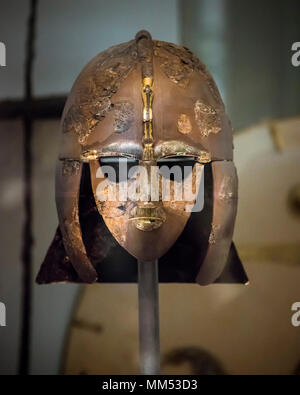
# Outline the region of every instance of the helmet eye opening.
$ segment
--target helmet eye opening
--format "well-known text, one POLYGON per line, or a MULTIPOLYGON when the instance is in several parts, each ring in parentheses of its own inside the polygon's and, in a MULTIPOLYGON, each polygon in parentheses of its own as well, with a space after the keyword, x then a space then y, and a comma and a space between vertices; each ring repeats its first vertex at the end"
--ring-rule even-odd
POLYGON ((139 161, 134 158, 128 158, 121 156, 112 156, 110 157, 100 157, 98 160, 99 164, 102 168, 104 175, 110 182, 119 183, 123 182, 127 182, 129 178, 128 175, 130 170, 135 166, 139 166, 139 161), (110 170, 107 173, 106 170, 110 170))
POLYGON ((180 156, 176 156, 160 159, 157 163, 159 170, 161 176, 170 180, 171 181, 181 181, 189 177, 197 161, 196 161, 195 157, 191 156, 180 156), (176 179, 174 178, 176 174, 176 179))

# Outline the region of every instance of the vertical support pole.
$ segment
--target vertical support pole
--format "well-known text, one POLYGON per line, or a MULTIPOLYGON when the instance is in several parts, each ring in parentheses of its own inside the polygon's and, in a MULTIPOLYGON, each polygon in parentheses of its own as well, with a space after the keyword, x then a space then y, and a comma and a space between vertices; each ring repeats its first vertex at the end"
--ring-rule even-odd
POLYGON ((32 217, 33 213, 32 204, 32 143, 33 125, 32 108, 31 106, 33 98, 33 76, 34 48, 36 28, 36 24, 38 0, 30 0, 30 11, 28 21, 26 45, 25 78, 25 96, 24 100, 26 109, 23 118, 24 142, 24 199, 25 219, 23 229, 22 264, 23 264, 22 287, 22 321, 20 345, 18 373, 21 375, 28 375, 30 368, 31 323, 32 281, 32 252, 33 240, 32 217))
POLYGON ((159 325, 159 310, 158 275, 158 260, 150 262, 144 262, 138 261, 138 288, 139 310, 139 336, 140 358, 140 366, 141 374, 151 375, 160 374, 160 348, 159 325))

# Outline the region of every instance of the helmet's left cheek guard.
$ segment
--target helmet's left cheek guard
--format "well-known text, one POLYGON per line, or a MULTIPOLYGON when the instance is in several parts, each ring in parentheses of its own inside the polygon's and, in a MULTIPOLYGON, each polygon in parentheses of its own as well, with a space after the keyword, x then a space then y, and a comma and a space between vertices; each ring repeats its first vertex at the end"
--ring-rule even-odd
POLYGON ((224 270, 231 245, 237 208, 238 188, 238 181, 235 167, 233 161, 214 161, 212 164, 213 190, 213 209, 211 229, 209 238, 207 251, 196 278, 196 282, 202 285, 206 285, 215 282, 224 270))

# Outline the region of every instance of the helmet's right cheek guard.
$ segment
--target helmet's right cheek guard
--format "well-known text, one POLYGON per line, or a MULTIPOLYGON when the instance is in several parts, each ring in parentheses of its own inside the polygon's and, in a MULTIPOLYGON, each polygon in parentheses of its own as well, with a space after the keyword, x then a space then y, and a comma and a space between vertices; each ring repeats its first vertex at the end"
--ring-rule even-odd
POLYGON ((63 242, 66 252, 70 259, 75 270, 82 281, 88 283, 92 283, 97 281, 97 273, 88 256, 83 240, 81 227, 79 217, 79 204, 80 188, 82 173, 83 163, 78 161, 61 161, 59 160, 57 164, 56 173, 56 202, 61 233, 62 233, 63 242))

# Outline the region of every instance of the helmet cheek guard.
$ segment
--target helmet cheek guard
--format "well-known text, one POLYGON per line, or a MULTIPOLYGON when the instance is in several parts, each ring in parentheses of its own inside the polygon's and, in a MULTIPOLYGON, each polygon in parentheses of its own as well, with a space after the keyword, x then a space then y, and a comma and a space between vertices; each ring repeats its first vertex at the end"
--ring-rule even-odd
POLYGON ((88 258, 85 246, 83 242, 81 227, 79 219, 79 202, 80 186, 83 164, 77 161, 58 161, 56 172, 56 202, 59 221, 59 225, 62 235, 63 243, 67 254, 70 259, 75 270, 82 281, 88 283, 92 283, 97 281, 97 273, 95 269, 88 258))
POLYGON ((211 230, 209 237, 209 244, 206 255, 200 268, 195 281, 201 285, 206 285, 215 282, 223 271, 225 266, 232 239, 237 208, 237 197, 238 183, 236 171, 234 164, 230 161, 216 161, 212 163, 213 185, 213 212, 211 230))

